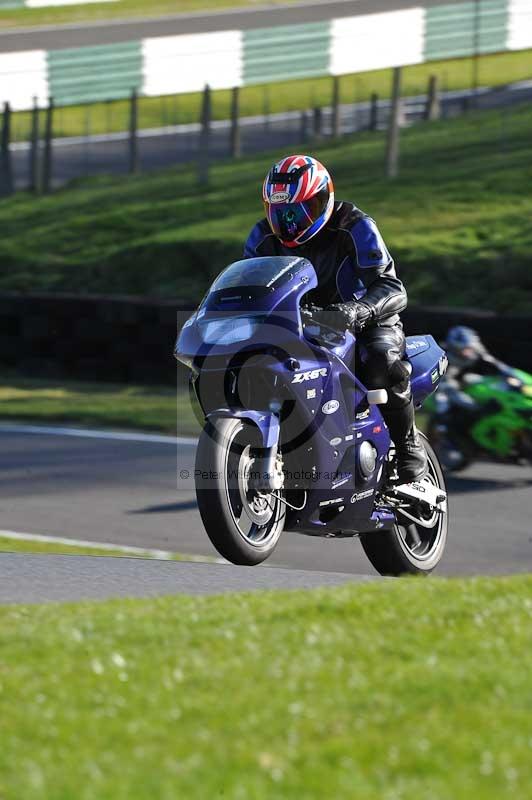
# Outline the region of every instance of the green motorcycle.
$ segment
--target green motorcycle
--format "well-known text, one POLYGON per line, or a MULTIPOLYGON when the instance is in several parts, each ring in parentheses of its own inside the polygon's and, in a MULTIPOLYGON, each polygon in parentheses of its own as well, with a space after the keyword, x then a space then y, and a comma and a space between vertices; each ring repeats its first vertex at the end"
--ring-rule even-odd
POLYGON ((441 396, 436 395, 429 410, 428 437, 439 458, 443 468, 450 472, 462 470, 475 460, 484 459, 509 463, 532 463, 532 375, 513 368, 508 375, 484 376, 471 376, 460 393, 446 395, 444 385, 441 396), (459 399, 458 394, 462 395, 463 401, 459 399))

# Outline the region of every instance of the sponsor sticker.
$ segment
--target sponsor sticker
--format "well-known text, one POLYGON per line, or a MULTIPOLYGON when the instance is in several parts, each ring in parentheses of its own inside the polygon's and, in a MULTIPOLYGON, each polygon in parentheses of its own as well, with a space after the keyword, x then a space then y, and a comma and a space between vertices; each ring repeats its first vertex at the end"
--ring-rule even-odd
POLYGON ((316 389, 308 389, 306 393, 306 398, 309 399, 315 399, 316 397, 316 389))
POLYGON ((407 343, 406 348, 406 349, 411 350, 415 350, 425 346, 426 344, 425 340, 415 340, 407 343))
POLYGON ((440 376, 440 374, 439 369, 434 369, 431 373, 431 379, 432 383, 436 383, 438 380, 440 376))
POLYGON ((351 496, 350 502, 355 503, 367 498, 368 498, 374 494, 374 489, 369 489, 362 492, 356 493, 351 496))
POLYGON ((363 411, 356 414, 355 419, 359 420, 364 419, 368 417, 370 413, 370 408, 368 408, 363 411))
POLYGON ((326 377, 328 372, 327 368, 321 368, 298 373, 295 374, 292 383, 299 383, 310 380, 315 380, 321 377, 326 377))
POLYGON ((340 504, 344 502, 344 498, 342 497, 343 498, 331 499, 320 502, 319 507, 323 507, 336 504, 340 504))
POLYGON ((373 433, 376 434, 380 433, 382 430, 382 426, 380 425, 378 425, 373 427, 373 433))
POLYGON ((349 481, 351 476, 347 476, 340 479, 332 483, 332 488, 335 489, 343 485, 349 481))
POLYGON ((280 191, 272 194, 269 199, 269 203, 284 203, 290 201, 290 196, 289 192, 280 191))
POLYGON ((352 441, 354 437, 353 434, 350 434, 345 436, 345 441, 352 441))
POLYGON ((332 446, 336 446, 342 443, 342 438, 340 437, 336 437, 330 440, 330 445, 332 446))
POLYGON ((335 400, 330 400, 322 405, 322 412, 327 415, 333 414, 338 410, 339 406, 339 401, 335 400))

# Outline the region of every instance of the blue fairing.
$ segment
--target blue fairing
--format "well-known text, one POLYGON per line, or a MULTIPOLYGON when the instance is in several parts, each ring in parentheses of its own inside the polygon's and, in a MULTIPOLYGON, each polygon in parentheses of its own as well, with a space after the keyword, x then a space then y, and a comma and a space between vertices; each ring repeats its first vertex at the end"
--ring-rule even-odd
POLYGON ((447 368, 447 358, 444 350, 439 346, 431 335, 406 337, 406 356, 412 366, 411 384, 415 404, 419 405, 436 390, 447 368))
MULTIPOLYGON (((296 508, 305 497, 304 507, 289 514, 288 528, 323 534, 334 530, 369 531, 393 524, 393 511, 378 504, 380 487, 385 475, 390 436, 378 405, 368 405, 367 392, 354 373, 356 337, 348 332, 344 334, 302 322, 300 305, 304 295, 318 284, 314 268, 305 258, 291 257, 250 258, 231 265, 216 279, 197 311, 181 330, 176 347, 176 356, 191 368, 193 394, 206 418, 227 417, 245 419, 258 428, 265 450, 278 444, 282 455, 286 486, 296 508), (359 458, 362 448, 373 467, 364 473, 359 458)), ((430 335, 407 339, 407 356, 412 365, 412 384, 416 405, 435 390, 445 369, 445 354, 430 335)))
POLYGON ((263 345, 265 320, 274 322, 279 339, 283 338, 283 329, 291 343, 295 343, 294 333, 302 337, 302 326, 300 312, 300 301, 302 296, 317 285, 317 276, 312 264, 306 259, 298 257, 264 257, 247 259, 233 263, 218 276, 197 311, 184 326, 179 336, 176 347, 176 355, 185 356, 189 359, 233 353, 236 347, 251 346, 255 343, 263 345))
POLYGON ((264 448, 269 448, 277 444, 279 439, 279 419, 274 413, 266 413, 248 409, 218 409, 206 416, 211 421, 218 417, 245 419, 255 424, 260 431, 264 448))

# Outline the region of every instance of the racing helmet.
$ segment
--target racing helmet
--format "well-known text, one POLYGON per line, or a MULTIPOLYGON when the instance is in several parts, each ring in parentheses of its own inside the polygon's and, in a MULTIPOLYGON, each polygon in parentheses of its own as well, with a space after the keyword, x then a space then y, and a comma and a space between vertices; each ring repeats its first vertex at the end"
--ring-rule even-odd
POLYGON ((284 246, 291 248, 305 243, 319 232, 327 223, 332 213, 334 204, 334 190, 331 176, 324 166, 313 157, 305 155, 292 155, 284 158, 275 164, 268 173, 263 184, 263 199, 266 216, 272 231, 284 246))
POLYGON ((444 348, 446 349, 450 363, 461 368, 473 365, 480 357, 486 353, 486 349, 481 340, 477 332, 470 328, 465 326, 453 326, 447 333, 444 348))

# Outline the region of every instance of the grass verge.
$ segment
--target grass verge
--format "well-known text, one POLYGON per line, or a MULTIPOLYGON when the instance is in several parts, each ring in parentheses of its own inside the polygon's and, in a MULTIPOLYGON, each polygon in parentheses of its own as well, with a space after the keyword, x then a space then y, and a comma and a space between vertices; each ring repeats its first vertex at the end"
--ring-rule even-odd
MULTIPOLYGON (((33 379, 19 377, 6 379, 0 378, 0 423, 68 423, 95 427, 120 428, 148 431, 156 431, 170 435, 198 437, 201 431, 201 427, 192 410, 187 392, 173 391, 165 387, 134 387, 117 384, 76 382, 64 379, 57 380, 33 379)), ((418 427, 424 432, 426 425, 426 415, 418 410, 416 417, 418 427)))
MULTIPOLYGON (((133 17, 150 18, 161 16, 220 10, 233 7, 252 8, 256 5, 255 0, 150 0, 148 4, 145 0, 119 0, 111 3, 96 3, 54 7, 10 9, 0 9, 0 28, 10 28, 49 25, 91 23, 99 20, 128 19, 133 17)), ((268 0, 268 4, 272 6, 292 3, 296 0, 268 0)))
POLYGON ((444 800, 498 800, 528 797, 532 778, 532 681, 524 659, 528 649, 532 610, 531 576, 458 580, 403 580, 309 592, 263 593, 191 598, 184 597, 0 608, 0 716, 3 734, 0 752, 0 793, 5 800, 65 800, 211 798, 269 800, 391 800, 397 798, 444 800))
POLYGON ((91 544, 87 543, 82 545, 68 544, 62 542, 42 541, 30 538, 15 538, 4 535, 0 532, 0 553, 54 554, 73 555, 86 555, 97 556, 137 558, 153 558, 182 561, 197 560, 193 556, 185 556, 175 553, 139 548, 133 548, 126 550, 109 547, 101 547, 97 543, 91 544))
MULTIPOLYGON (((522 107, 490 112, 479 112, 452 120, 418 125, 402 132, 400 178, 390 182, 384 175, 385 135, 369 134, 304 146, 329 166, 335 181, 337 198, 352 200, 375 217, 405 279, 411 302, 476 306, 511 312, 532 310, 532 274, 528 267, 532 248, 532 198, 529 191, 532 178, 531 108, 522 107)), ((89 180, 41 199, 22 194, 0 201, 0 224, 2 229, 0 289, 143 294, 175 297, 194 306, 217 273, 240 254, 250 228, 262 214, 259 184, 273 160, 285 154, 280 150, 239 161, 220 163, 212 167, 208 189, 198 188, 195 168, 188 167, 130 178, 101 178, 89 180)))
MULTIPOLYGON (((240 106, 242 117, 331 105, 332 83, 331 77, 323 77, 241 88, 240 106)), ((54 136, 83 136, 129 130, 130 109, 128 100, 118 100, 77 106, 58 107, 54 113, 54 136)), ((403 67, 402 91, 405 96, 425 94, 429 76, 437 75, 443 90, 469 89, 472 84, 472 59, 464 58, 403 67)), ((185 123, 196 122, 200 119, 202 97, 198 92, 184 95, 140 98, 138 104, 139 128, 156 128, 185 123)), ((532 51, 521 51, 483 56, 479 62, 479 85, 497 86, 532 77, 532 51)), ((391 69, 385 69, 340 77, 340 99, 342 103, 364 102, 375 92, 382 98, 389 98, 391 89, 391 69)), ((214 120, 230 118, 231 92, 226 90, 212 92, 212 111, 214 120)), ((29 141, 31 129, 31 116, 29 112, 18 112, 13 115, 12 134, 15 141, 29 141)))
POLYGON ((5 421, 73 423, 90 426, 100 426, 159 431, 173 435, 198 435, 199 427, 190 407, 188 394, 164 387, 142 387, 57 380, 31 379, 7 377, 0 380, 0 419, 5 421))

